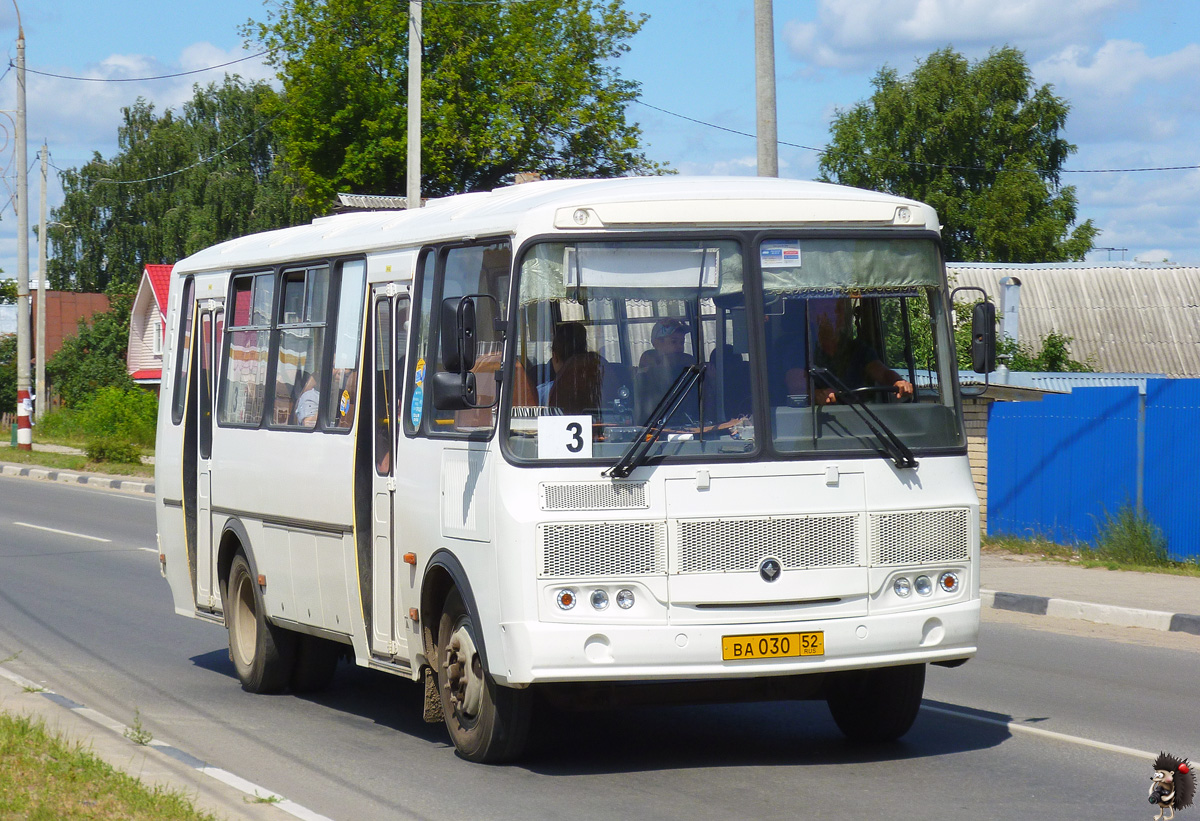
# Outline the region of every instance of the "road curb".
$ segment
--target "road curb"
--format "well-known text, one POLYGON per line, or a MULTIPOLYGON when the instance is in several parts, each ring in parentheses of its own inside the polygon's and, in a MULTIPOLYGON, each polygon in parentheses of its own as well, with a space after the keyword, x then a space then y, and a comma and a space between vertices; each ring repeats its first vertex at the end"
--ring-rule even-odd
POLYGON ((1143 628, 1200 635, 1200 615, 1177 613, 1119 606, 989 590, 980 590, 981 604, 986 608, 1080 620, 1117 626, 1143 628))
POLYGON ((141 728, 131 728, 112 718, 42 686, 14 672, 0 668, 0 709, 15 715, 26 715, 42 721, 51 731, 70 743, 78 743, 115 768, 151 786, 158 785, 177 791, 206 811, 219 817, 251 821, 281 821, 287 816, 304 821, 332 821, 326 817, 276 793, 225 770, 214 766, 174 746, 149 738, 144 743, 133 740, 133 733, 141 728), (108 732, 95 732, 96 727, 108 732))
POLYGON ((92 474, 58 470, 17 464, 0 462, 0 475, 71 484, 76 484, 94 488, 139 493, 154 494, 155 488, 153 482, 130 480, 92 474))

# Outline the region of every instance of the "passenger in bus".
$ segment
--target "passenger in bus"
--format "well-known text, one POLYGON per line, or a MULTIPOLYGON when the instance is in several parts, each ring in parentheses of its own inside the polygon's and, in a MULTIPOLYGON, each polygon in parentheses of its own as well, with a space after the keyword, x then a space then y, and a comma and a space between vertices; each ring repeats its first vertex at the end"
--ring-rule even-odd
POLYGON ((319 407, 319 393, 315 374, 309 373, 303 378, 301 392, 296 401, 293 417, 296 424, 306 427, 311 427, 315 425, 319 407))
POLYGON ((550 404, 549 395, 557 377, 568 360, 578 353, 587 352, 586 328, 580 322, 562 322, 556 326, 552 340, 549 378, 537 386, 539 404, 545 406, 550 404))
POLYGON ((671 379, 686 367, 694 363, 694 357, 684 351, 689 330, 689 326, 680 319, 664 318, 655 322, 651 334, 652 349, 645 351, 639 361, 639 370, 645 371, 652 368, 659 368, 671 372, 671 379))
POLYGON ((580 322, 566 322, 559 325, 556 329, 551 348, 551 363, 555 373, 553 382, 539 386, 539 398, 545 387, 545 405, 562 409, 566 414, 577 414, 599 409, 603 402, 603 389, 605 374, 605 362, 599 354, 588 350, 586 328, 580 322))
MULTIPOLYGON (((828 370, 847 387, 852 390, 867 386, 893 387, 896 398, 903 400, 913 395, 913 385, 899 374, 883 363, 877 352, 854 332, 852 301, 848 297, 812 299, 808 303, 809 335, 813 364, 828 370)), ((788 396, 807 394, 808 373, 802 357, 798 360, 792 355, 791 362, 800 364, 787 370, 785 380, 788 396)), ((815 381, 815 404, 837 404, 837 391, 834 385, 826 384, 818 377, 815 381)))
MULTIPOLYGON (((636 378, 636 393, 635 416, 642 421, 655 407, 684 369, 695 363, 694 357, 685 351, 690 326, 680 319, 667 317, 656 320, 651 331, 652 348, 645 351, 640 358, 636 378)), ((681 410, 673 416, 674 423, 686 423, 688 414, 681 410)))

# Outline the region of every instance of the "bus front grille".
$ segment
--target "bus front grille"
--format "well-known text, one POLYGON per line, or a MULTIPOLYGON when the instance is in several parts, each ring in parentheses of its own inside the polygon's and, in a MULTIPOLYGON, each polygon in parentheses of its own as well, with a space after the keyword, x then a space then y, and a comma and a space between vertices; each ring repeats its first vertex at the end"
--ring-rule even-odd
POLYGON ((648 507, 645 482, 621 481, 606 482, 573 482, 543 483, 538 487, 542 510, 582 510, 644 509, 648 507))
POLYGON ((872 514, 869 518, 869 552, 872 565, 880 566, 965 561, 970 558, 970 511, 966 508, 945 509, 872 514))
POLYGON ((860 514, 849 514, 729 519, 701 519, 679 520, 675 540, 675 566, 678 573, 732 572, 756 570, 766 557, 776 558, 785 570, 812 568, 853 567, 862 565, 860 514))
POLYGON ((666 524, 661 521, 625 522, 557 523, 538 525, 538 539, 540 546, 539 577, 546 578, 593 576, 628 576, 662 574, 666 573, 666 524))

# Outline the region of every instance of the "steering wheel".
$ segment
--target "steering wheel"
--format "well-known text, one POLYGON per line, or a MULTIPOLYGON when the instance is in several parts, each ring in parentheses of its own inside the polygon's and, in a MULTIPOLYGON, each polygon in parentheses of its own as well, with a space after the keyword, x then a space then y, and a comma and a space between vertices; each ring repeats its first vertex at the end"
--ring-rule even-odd
MULTIPOLYGON (((896 398, 896 389, 894 385, 877 385, 875 386, 865 386, 854 389, 850 391, 851 395, 857 398, 863 398, 873 395, 878 395, 889 396, 896 398)), ((916 392, 903 396, 897 398, 902 402, 912 402, 916 392)))

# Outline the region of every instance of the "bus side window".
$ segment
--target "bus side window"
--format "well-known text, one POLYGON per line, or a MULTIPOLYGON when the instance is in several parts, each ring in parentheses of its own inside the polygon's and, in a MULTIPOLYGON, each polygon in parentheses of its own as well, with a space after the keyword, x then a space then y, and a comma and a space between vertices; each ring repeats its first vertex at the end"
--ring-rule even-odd
MULTIPOLYGON (((446 254, 441 295, 442 300, 473 294, 489 294, 496 300, 477 300, 477 346, 475 371, 478 402, 486 407, 450 412, 440 412, 433 420, 433 430, 460 433, 474 433, 490 431, 495 426, 495 408, 485 406, 495 402, 503 349, 503 338, 495 329, 495 320, 502 318, 506 311, 511 262, 511 249, 507 242, 498 242, 490 245, 453 248, 446 254)), ((453 329, 439 328, 439 334, 453 333, 453 329)), ((441 370, 444 364, 438 361, 436 370, 441 370)), ((440 348, 434 345, 435 356, 440 348)))
POLYGON ((363 311, 363 290, 365 278, 365 263, 362 259, 341 263, 337 310, 334 329, 334 346, 330 384, 330 394, 325 406, 325 425, 332 428, 347 429, 352 427, 358 398, 358 373, 363 311))
POLYGON ((177 343, 175 357, 175 375, 172 414, 172 422, 177 425, 181 423, 185 409, 188 387, 187 382, 189 370, 192 328, 194 313, 193 297, 194 289, 194 278, 188 277, 185 282, 179 310, 179 318, 177 324, 177 343))
POLYGON ((261 423, 266 395, 266 385, 270 332, 270 307, 273 301, 274 285, 273 272, 233 277, 229 301, 231 307, 226 316, 226 334, 228 341, 220 373, 221 383, 218 424, 257 427, 261 423))

